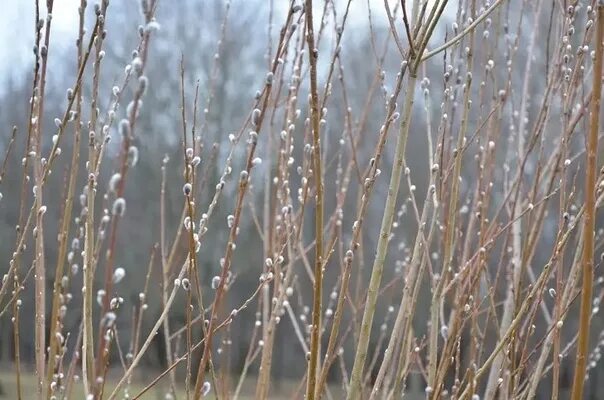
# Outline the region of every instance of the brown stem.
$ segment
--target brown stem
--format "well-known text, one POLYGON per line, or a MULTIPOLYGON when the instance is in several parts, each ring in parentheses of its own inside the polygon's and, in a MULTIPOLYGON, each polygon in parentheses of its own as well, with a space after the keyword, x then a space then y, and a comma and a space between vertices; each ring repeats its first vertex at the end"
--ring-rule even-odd
POLYGON ((316 190, 315 231, 315 240, 314 295, 312 319, 310 355, 308 370, 308 374, 306 398, 310 400, 314 400, 318 366, 320 356, 319 351, 322 298, 323 266, 323 191, 320 134, 320 125, 319 104, 317 84, 317 67, 318 51, 315 47, 312 8, 312 0, 306 0, 305 11, 306 15, 307 43, 309 53, 311 98, 311 118, 314 150, 313 155, 314 175, 316 190))
POLYGON ((602 64, 603 54, 602 41, 604 37, 604 1, 599 1, 597 11, 597 25, 595 58, 593 72, 593 92, 591 104, 590 127, 586 150, 587 161, 586 166, 585 197, 584 242, 582 256, 583 271, 579 331, 576 360, 571 400, 579 400, 583 398, 587 351, 588 353, 590 321, 592 300, 594 265, 593 261, 594 257, 595 204, 596 198, 597 162, 598 133, 602 80, 602 64))

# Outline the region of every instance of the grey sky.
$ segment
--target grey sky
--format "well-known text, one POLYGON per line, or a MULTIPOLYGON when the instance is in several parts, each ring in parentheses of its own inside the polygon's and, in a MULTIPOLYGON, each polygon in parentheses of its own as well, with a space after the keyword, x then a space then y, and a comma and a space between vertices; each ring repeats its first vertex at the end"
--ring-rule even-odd
MULTIPOLYGON (((34 8, 35 4, 33 0, 0 0, 0 4, 3 4, 0 16, 0 77, 0 83, 4 82, 9 75, 16 78, 22 75, 21 68, 31 63, 33 59, 32 48, 34 41, 34 8)), ((57 0, 54 5, 52 27, 51 46, 69 46, 68 40, 73 34, 75 27, 78 1, 74 0, 57 0)), ((46 17, 46 9, 45 2, 41 1, 40 9, 41 17, 46 17)))

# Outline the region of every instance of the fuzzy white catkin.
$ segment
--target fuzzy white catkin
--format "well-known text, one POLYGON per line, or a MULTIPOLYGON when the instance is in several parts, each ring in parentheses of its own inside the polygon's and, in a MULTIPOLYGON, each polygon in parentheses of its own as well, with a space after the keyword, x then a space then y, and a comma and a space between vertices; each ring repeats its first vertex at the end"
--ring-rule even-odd
POLYGON ((130 146, 128 150, 128 160, 130 167, 134 167, 137 163, 139 158, 139 152, 137 147, 135 146, 130 146))
POLYGON ((130 136, 130 124, 128 120, 126 119, 122 119, 119 124, 119 133, 123 136, 121 137, 126 137, 130 136))
POLYGON ((112 282, 115 284, 119 283, 125 276, 126 273, 124 268, 119 267, 114 270, 112 282))
POLYGON ((109 189, 111 192, 115 192, 117 188, 117 185, 121 179, 121 175, 120 173, 116 173, 114 174, 113 174, 109 181, 109 189))
POLYGON ((116 198, 114 202, 112 208, 112 214, 115 215, 120 216, 120 217, 124 215, 126 208, 126 202, 124 198, 116 198))
POLYGON ((211 285, 212 289, 217 290, 220 285, 221 281, 221 277, 219 276, 214 276, 212 279, 211 285))
POLYGON ((254 109, 252 113, 252 116, 251 121, 254 126, 257 127, 260 121, 261 111, 258 109, 254 109))
POLYGON ((205 381, 202 386, 201 394, 203 398, 204 397, 208 395, 211 389, 211 384, 207 381, 205 381))

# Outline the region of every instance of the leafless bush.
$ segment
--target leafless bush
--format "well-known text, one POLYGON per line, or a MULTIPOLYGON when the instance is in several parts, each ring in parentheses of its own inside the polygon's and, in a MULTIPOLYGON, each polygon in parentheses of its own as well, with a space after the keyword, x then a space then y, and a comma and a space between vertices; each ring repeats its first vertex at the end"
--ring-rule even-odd
MULTIPOLYGON (((186 46, 165 73, 178 82, 177 94, 156 108, 162 79, 148 71, 165 66, 152 45, 161 35, 160 7, 179 7, 166 1, 143 0, 135 47, 118 77, 107 58, 120 59, 111 26, 113 4, 105 0, 91 6, 80 0, 74 68, 64 100, 52 105, 47 80, 62 71, 53 69, 53 0, 36 4, 34 57, 26 122, 15 125, 7 137, 0 179, 10 198, 15 234, 0 292, 0 316, 11 319, 17 398, 24 398, 21 348, 33 344, 37 398, 72 398, 80 381, 89 399, 140 398, 165 378, 164 396, 242 398, 248 380, 255 380, 255 398, 266 399, 274 388, 272 363, 279 352, 295 352, 294 398, 392 399, 419 392, 430 399, 586 398, 585 383, 600 360, 604 329, 597 319, 604 281, 596 257, 604 238, 596 223, 604 192, 604 174, 597 164, 604 30, 604 4, 600 1, 564 2, 505 0, 465 1, 318 1, 259 2, 267 22, 253 21, 252 38, 229 35, 232 13, 254 6, 237 1, 215 2, 220 18, 205 80, 196 76, 196 50, 186 46), (263 51, 262 71, 254 70, 255 96, 240 88, 234 94, 242 103, 216 102, 220 92, 229 90, 228 42, 248 39, 263 51), (153 237, 148 257, 137 271, 118 262, 138 244, 125 231, 133 227, 153 237), (166 133, 177 146, 166 145, 165 157, 151 157, 149 134, 167 113, 178 128, 166 133), (142 378, 142 389, 134 386, 134 375, 155 345, 162 349, 160 372, 142 378), (240 128, 232 133, 217 131, 212 115, 229 115, 240 128), (160 183, 150 189, 136 169, 150 168, 160 183), (21 308, 33 306, 33 335, 22 335, 29 322, 21 308), (357 52, 359 26, 369 32, 364 54, 357 52), (158 202, 130 200, 140 190, 152 191, 158 202), (232 347, 232 340, 243 336, 244 349, 232 347), (363 84, 358 63, 372 80, 363 84), (564 374, 573 374, 572 387, 563 382, 564 374), (287 334, 286 349, 275 343, 287 334), (158 204, 151 216, 148 204, 158 204)), ((243 62, 234 71, 246 75, 243 62)), ((136 29, 133 15, 124 19, 136 29)))

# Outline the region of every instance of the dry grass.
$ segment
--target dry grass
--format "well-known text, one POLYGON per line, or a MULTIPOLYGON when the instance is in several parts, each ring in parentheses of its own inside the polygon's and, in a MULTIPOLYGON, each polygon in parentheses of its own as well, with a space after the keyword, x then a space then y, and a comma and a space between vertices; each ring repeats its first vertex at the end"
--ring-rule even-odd
MULTIPOLYGON (((4 367, 0 371, 0 382, 2 385, 3 393, 0 398, 13 399, 17 397, 17 385, 14 378, 14 372, 4 367)), ((36 395, 36 379, 33 370, 22 374, 22 387, 21 396, 25 399, 33 399, 36 395)), ((289 394, 295 390, 296 382, 290 381, 283 381, 278 386, 278 390, 274 390, 271 394, 270 398, 276 400, 285 400, 289 398, 289 394)), ((154 388, 139 398, 142 400, 151 400, 155 399, 160 400, 164 400, 166 391, 169 384, 168 380, 164 379, 154 388)), ((136 394, 142 391, 147 383, 144 376, 154 375, 153 371, 149 371, 141 369, 132 383, 129 389, 131 396, 136 394)), ((254 399, 255 383, 255 379, 249 379, 245 381, 239 399, 246 400, 254 399)), ((119 371, 113 370, 109 372, 109 378, 106 384, 106 390, 113 390, 119 379, 119 371)), ((77 399, 85 398, 86 393, 82 381, 78 384, 74 385, 71 397, 77 399)), ((185 393, 183 385, 178 385, 176 392, 176 398, 185 398, 185 393)))

